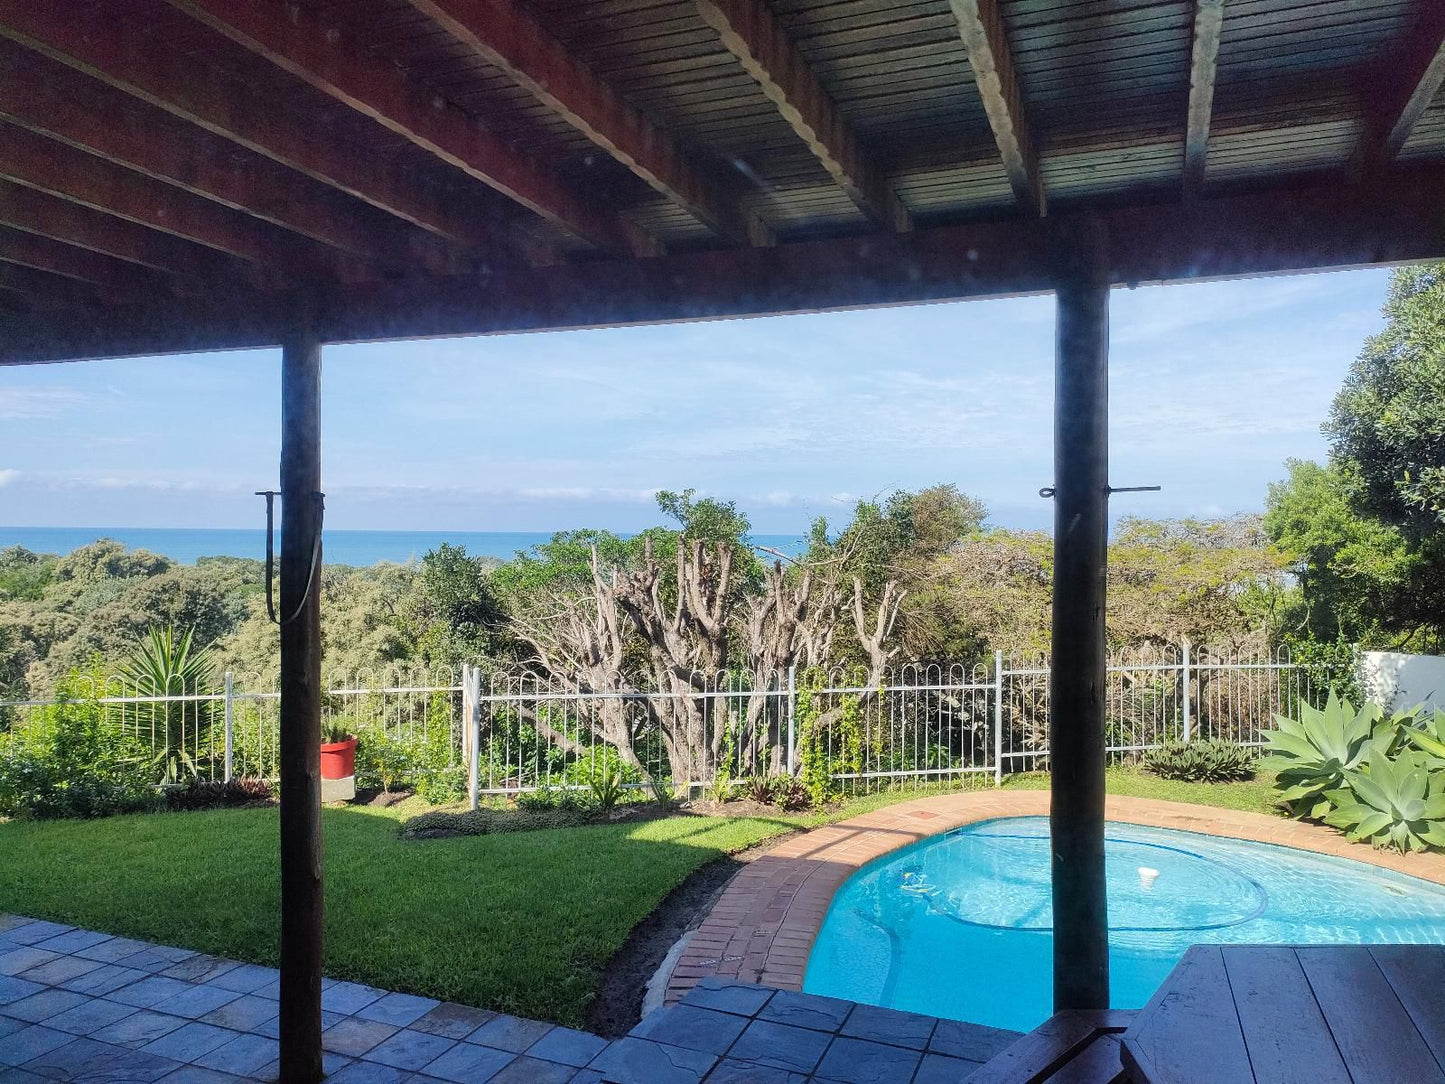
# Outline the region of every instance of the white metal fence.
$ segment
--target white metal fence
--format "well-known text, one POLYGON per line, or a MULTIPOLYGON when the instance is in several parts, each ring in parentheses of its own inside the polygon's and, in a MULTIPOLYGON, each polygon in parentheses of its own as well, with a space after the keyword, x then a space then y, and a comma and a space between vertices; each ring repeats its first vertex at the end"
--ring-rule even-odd
MULTIPOLYGON (((653 777, 697 788, 719 778, 811 770, 856 788, 874 781, 926 781, 1047 768, 1049 723, 1047 666, 1007 660, 1000 652, 989 666, 906 664, 893 667, 876 684, 854 671, 696 674, 673 678, 668 690, 638 689, 619 677, 599 689, 533 674, 402 672, 355 675, 328 691, 324 716, 360 734, 359 772, 389 774, 399 786, 442 777, 455 793, 504 794, 547 786, 584 785, 607 763, 636 786, 653 777)), ((1184 646, 1117 651, 1109 659, 1106 716, 1109 755, 1119 761, 1172 740, 1217 736, 1255 746, 1276 713, 1292 714, 1301 702, 1318 700, 1307 669, 1284 654, 1249 657, 1223 655, 1184 646)), ((279 692, 259 676, 226 674, 214 689, 141 690, 116 677, 71 692, 157 752, 180 749, 201 779, 277 776, 279 692)), ((0 701, 0 727, 45 727, 61 700, 0 701)))

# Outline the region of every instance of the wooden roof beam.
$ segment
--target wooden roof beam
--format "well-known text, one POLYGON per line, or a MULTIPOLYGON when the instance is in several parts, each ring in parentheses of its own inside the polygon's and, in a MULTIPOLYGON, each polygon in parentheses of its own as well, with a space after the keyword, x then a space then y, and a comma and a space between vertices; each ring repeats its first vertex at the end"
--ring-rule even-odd
POLYGON ((22 62, 10 52, 0 52, 0 119, 60 141, 85 152, 357 257, 400 271, 419 263, 437 270, 445 269, 447 255, 438 239, 388 217, 362 218, 356 205, 316 185, 319 193, 284 167, 223 142, 193 126, 31 54, 22 62))
POLYGON ((995 140, 1017 202, 1031 215, 1042 216, 1046 213, 1046 199, 1035 146, 1023 112, 1021 91, 997 0, 949 0, 995 140))
POLYGON ((737 196, 692 165, 672 136, 652 123, 576 57, 515 0, 410 0, 411 5, 445 29, 452 37, 497 68, 653 188, 721 236, 738 244, 771 244, 771 235, 756 215, 746 210, 737 196))
POLYGON ((1368 73, 1365 87, 1366 125, 1354 162, 1357 172, 1378 173, 1394 159, 1408 139, 1415 125, 1445 83, 1445 4, 1437 0, 1425 0, 1422 13, 1411 27, 1403 49, 1368 73))
POLYGON ((1224 13, 1224 0, 1196 0, 1193 25, 1183 179, 1183 190, 1186 201, 1196 199, 1201 194, 1206 173, 1208 146, 1211 126, 1218 54, 1224 13))
POLYGON ((178 288, 193 293, 222 284, 257 286, 263 277, 254 266, 176 238, 47 193, 0 179, 0 224, 174 276, 178 288))
POLYGON ((716 31, 725 47, 733 54, 838 185, 864 214, 886 229, 901 232, 912 228, 908 213, 880 170, 870 161, 847 121, 840 115, 833 100, 775 16, 762 0, 695 0, 700 16, 716 31))
POLYGON ((35 234, 0 225, 0 260, 97 286, 114 295, 139 297, 169 288, 164 278, 151 270, 35 234))
POLYGON ((642 255, 654 253, 655 247, 644 231, 620 217, 589 205, 554 175, 498 137, 480 127, 473 118, 407 77, 398 67, 370 55, 351 39, 296 8, 286 8, 273 0, 167 0, 172 4, 242 47, 266 59, 325 94, 364 115, 538 215, 571 236, 604 250, 642 255))
POLYGON ((0 0, 0 35, 208 131, 350 195, 425 230, 488 256, 504 255, 510 245, 522 249, 533 262, 548 262, 551 256, 540 246, 497 224, 458 194, 423 184, 355 148, 336 144, 296 117, 187 56, 160 48, 120 20, 104 17, 81 5, 44 5, 25 0, 0 0))
POLYGON ((0 177, 261 266, 272 268, 285 278, 296 272, 322 280, 359 280, 366 277, 357 261, 173 187, 29 131, 6 125, 0 132, 8 153, 0 160, 0 177))

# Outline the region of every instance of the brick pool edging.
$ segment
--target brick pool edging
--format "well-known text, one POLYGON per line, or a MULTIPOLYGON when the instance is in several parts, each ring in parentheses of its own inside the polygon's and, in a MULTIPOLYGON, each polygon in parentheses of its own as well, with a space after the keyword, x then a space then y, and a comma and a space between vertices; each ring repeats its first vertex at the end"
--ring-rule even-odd
MULTIPOLYGON (((894 805, 789 838, 739 871, 687 942, 667 980, 665 1003, 676 1002, 704 977, 719 976, 800 991, 807 959, 836 890, 861 866, 901 847, 965 825, 993 818, 1049 814, 1048 791, 975 791, 927 797, 894 805)), ((1445 885, 1445 854, 1401 854, 1352 842, 1334 829, 1259 813, 1133 797, 1109 796, 1105 815, 1111 820, 1281 845, 1373 864, 1445 885)))

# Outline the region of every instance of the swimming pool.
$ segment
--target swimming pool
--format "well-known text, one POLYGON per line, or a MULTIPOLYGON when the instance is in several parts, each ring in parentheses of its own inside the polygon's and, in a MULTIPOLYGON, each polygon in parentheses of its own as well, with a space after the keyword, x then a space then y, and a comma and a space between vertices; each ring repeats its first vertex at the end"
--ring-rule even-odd
MULTIPOLYGON (((903 848, 860 869, 836 893, 809 959, 803 987, 809 992, 1018 1030, 1034 1028, 1051 1014, 1052 944, 1047 817, 1019 817, 982 822, 903 848)), ((1272 845, 1113 822, 1107 826, 1106 863, 1109 898, 1111 993, 1116 1008, 1140 1008, 1189 946, 1196 943, 1445 943, 1445 887, 1370 865, 1272 845)))

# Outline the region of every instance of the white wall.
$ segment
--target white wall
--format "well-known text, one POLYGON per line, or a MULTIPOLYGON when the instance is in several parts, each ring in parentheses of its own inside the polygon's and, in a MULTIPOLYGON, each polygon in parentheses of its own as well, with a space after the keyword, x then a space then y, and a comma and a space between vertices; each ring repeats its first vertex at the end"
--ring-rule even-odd
POLYGON ((1445 657, 1378 651, 1367 651, 1360 654, 1359 675, 1361 688, 1367 700, 1395 710, 1405 710, 1423 702, 1429 707, 1445 710, 1445 657))

